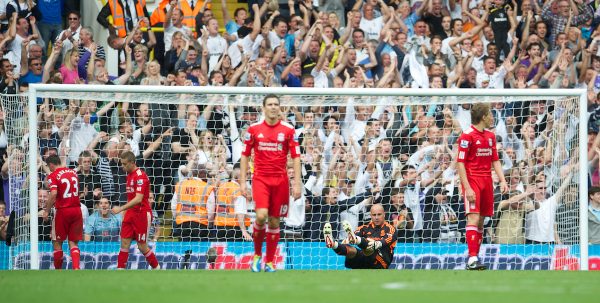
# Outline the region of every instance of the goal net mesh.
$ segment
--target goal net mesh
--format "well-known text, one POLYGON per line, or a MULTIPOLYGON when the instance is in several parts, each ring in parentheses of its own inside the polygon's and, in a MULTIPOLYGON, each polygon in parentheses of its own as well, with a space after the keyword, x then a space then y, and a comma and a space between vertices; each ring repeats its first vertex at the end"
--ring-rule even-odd
MULTIPOLYGON (((579 97, 499 96, 444 96, 300 95, 280 95, 283 113, 281 118, 294 126, 301 148, 303 196, 297 200, 290 198, 289 215, 281 221, 281 239, 275 259, 277 268, 296 269, 341 269, 345 260, 324 246, 322 227, 328 221, 334 226, 334 236, 341 241, 346 237, 340 223, 346 219, 354 227, 371 222, 369 208, 375 203, 383 204, 387 221, 397 228, 398 237, 392 269, 463 269, 467 258, 465 205, 461 197, 456 161, 459 135, 470 127, 470 107, 473 102, 486 102, 491 104, 499 156, 510 190, 502 195, 494 173, 494 216, 486 219, 480 259, 493 269, 577 269, 579 262, 579 97)), ((148 239, 164 269, 248 269, 253 255, 251 239, 254 204, 251 197, 239 200, 239 166, 244 135, 249 125, 261 121, 263 94, 102 93, 86 92, 38 92, 37 130, 28 129, 27 98, 23 96, 6 96, 2 98, 7 163, 2 171, 7 209, 15 212, 15 231, 6 268, 27 269, 30 265, 29 201, 36 194, 40 211, 49 194, 44 181, 49 172, 44 160, 51 154, 59 154, 79 175, 79 193, 84 221, 84 241, 80 242, 82 269, 104 269, 116 267, 122 216, 110 214, 111 207, 126 204, 125 174, 119 163, 119 153, 129 149, 137 156, 137 163, 150 177, 153 214, 148 239), (29 153, 39 154, 37 176, 29 176, 29 153), (29 151, 28 134, 31 130, 37 132, 39 150, 29 151), (38 182, 38 193, 29 193, 29 182, 38 182)), ((38 244, 40 269, 52 268, 51 221, 42 221, 41 211, 38 215, 38 244)), ((148 268, 145 259, 133 243, 128 268, 148 268)), ((66 244, 64 268, 72 268, 66 244)), ((287 173, 293 177, 291 161, 287 173)))

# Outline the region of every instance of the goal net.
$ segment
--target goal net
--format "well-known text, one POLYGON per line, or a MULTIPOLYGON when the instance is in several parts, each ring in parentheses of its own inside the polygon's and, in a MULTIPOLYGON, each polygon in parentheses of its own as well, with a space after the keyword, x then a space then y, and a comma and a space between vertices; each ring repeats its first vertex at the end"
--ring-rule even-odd
MULTIPOLYGON (((456 164, 459 134, 470 128, 470 106, 477 101, 491 104, 499 157, 510 191, 501 193, 494 173, 494 217, 486 217, 479 259, 491 269, 587 269, 589 256, 600 252, 588 251, 587 226, 587 201, 588 184, 586 92, 577 90, 489 90, 317 89, 200 87, 31 85, 29 96, 3 97, 4 126, 8 136, 7 169, 2 171, 10 210, 15 211, 16 227, 5 267, 13 269, 52 269, 51 219, 43 222, 40 211, 49 196, 44 180, 49 171, 43 160, 57 153, 69 167, 78 170, 78 189, 84 221, 84 241, 79 242, 82 269, 106 269, 116 267, 122 216, 110 214, 111 207, 126 204, 126 176, 118 161, 121 151, 130 150, 137 156, 137 164, 150 176, 153 216, 147 239, 164 269, 248 269, 254 252, 251 240, 254 203, 251 197, 240 199, 238 177, 243 138, 249 125, 262 120, 262 99, 270 93, 280 96, 283 120, 294 126, 301 148, 303 196, 297 201, 290 197, 288 216, 281 221, 281 237, 275 260, 277 269, 343 269, 345 260, 324 245, 322 230, 325 223, 332 223, 334 236, 341 241, 346 237, 341 221, 349 221, 353 228, 370 222, 370 207, 379 202, 385 210, 386 220, 396 227, 398 240, 391 269, 464 269, 467 258, 465 205, 461 196, 456 164)), ((128 268, 149 268, 134 243, 131 247, 128 268)), ((72 268, 66 242, 64 268, 72 268)), ((288 176, 295 175, 290 161, 288 176)))

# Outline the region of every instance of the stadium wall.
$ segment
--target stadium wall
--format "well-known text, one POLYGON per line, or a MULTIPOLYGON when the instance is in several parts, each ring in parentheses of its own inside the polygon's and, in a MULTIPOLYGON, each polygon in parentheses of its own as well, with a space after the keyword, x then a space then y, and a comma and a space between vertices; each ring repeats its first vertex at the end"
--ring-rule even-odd
MULTIPOLYGON (((492 269, 505 270, 576 270, 580 268, 577 257, 578 246, 538 245, 482 245, 482 261, 492 269)), ((253 244, 248 242, 233 243, 215 242, 158 242, 153 245, 157 256, 164 269, 181 269, 186 251, 190 250, 189 269, 204 269, 208 268, 207 253, 209 248, 214 248, 218 256, 213 264, 216 269, 248 269, 253 255, 253 244)), ((391 268, 396 269, 463 269, 466 259, 467 246, 462 244, 412 243, 408 245, 399 244, 396 248, 395 255, 391 268)), ((275 260, 277 268, 284 269, 313 270, 337 270, 344 269, 343 258, 338 256, 320 242, 289 242, 279 244, 275 260)), ((82 269, 115 269, 119 247, 119 242, 102 243, 94 242, 80 243, 82 269)), ((9 247, 2 245, 0 249, 0 269, 5 270, 11 268, 29 268, 29 254, 23 254, 17 256, 15 264, 9 265, 9 247)), ((52 265, 52 246, 50 242, 41 242, 40 247, 40 269, 50 269, 52 265)), ((148 269, 145 259, 132 244, 127 267, 131 269, 148 269)), ((600 270, 600 245, 589 245, 589 270, 600 270)), ((65 268, 71 268, 70 258, 66 256, 65 268)), ((64 251, 68 254, 68 249, 65 245, 64 251)))

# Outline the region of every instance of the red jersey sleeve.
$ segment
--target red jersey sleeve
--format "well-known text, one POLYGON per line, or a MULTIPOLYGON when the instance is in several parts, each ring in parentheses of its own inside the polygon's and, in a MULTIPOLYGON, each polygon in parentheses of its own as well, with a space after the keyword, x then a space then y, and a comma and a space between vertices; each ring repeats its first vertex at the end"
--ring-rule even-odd
POLYGON ((499 157, 497 151, 497 147, 496 136, 492 133, 490 132, 491 135, 490 135, 492 142, 492 162, 494 161, 498 161, 499 159, 499 157))
POLYGON ((457 162, 462 162, 462 163, 466 162, 467 157, 469 150, 471 147, 472 143, 469 136, 464 133, 459 137, 458 142, 458 151, 457 162))
POLYGON ((251 156, 252 149, 254 141, 254 128, 250 127, 245 134, 243 139, 244 145, 244 147, 242 151, 242 155, 247 157, 251 156))
POLYGON ((289 148, 290 154, 293 159, 300 157, 300 155, 299 136, 294 133, 296 132, 292 129, 291 128, 288 143, 289 141, 289 148))
POLYGON ((57 191, 58 189, 58 183, 56 179, 55 180, 56 175, 53 173, 47 176, 47 185, 50 191, 57 191))
POLYGON ((144 194, 148 192, 149 186, 149 181, 145 173, 140 170, 138 170, 138 172, 135 178, 134 190, 135 194, 144 194))

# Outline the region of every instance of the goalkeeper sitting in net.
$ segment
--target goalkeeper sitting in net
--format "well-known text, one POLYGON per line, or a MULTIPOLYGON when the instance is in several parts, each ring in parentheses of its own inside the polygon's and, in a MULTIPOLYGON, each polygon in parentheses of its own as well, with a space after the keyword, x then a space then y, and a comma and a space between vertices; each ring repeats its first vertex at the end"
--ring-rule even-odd
POLYGON ((335 241, 333 235, 331 225, 327 222, 323 229, 324 236, 327 247, 332 249, 339 255, 345 256, 345 267, 353 269, 387 269, 392 260, 397 239, 396 230, 392 225, 385 221, 385 215, 384 210, 381 204, 375 204, 370 208, 371 222, 361 226, 354 232, 348 222, 344 221, 342 225, 348 236, 341 244, 335 241))

